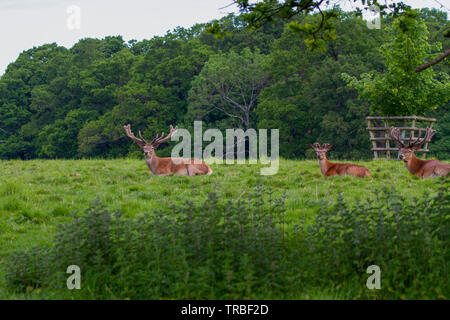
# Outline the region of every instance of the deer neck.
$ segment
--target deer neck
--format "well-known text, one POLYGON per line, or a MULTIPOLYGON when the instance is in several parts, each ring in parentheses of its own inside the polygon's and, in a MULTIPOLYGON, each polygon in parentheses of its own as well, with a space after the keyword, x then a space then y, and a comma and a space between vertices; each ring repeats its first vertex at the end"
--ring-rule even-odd
POLYGON ((153 154, 151 157, 147 158, 146 159, 146 163, 152 173, 155 174, 156 171, 158 167, 159 162, 159 158, 155 155, 157 154, 153 154))
POLYGON ((405 165, 408 170, 411 174, 417 174, 422 167, 427 161, 426 161, 419 159, 413 154, 410 160, 406 162, 405 161, 405 165))
POLYGON ((325 156, 324 159, 319 159, 319 164, 322 174, 325 175, 328 171, 329 169, 333 164, 330 162, 328 160, 325 156))

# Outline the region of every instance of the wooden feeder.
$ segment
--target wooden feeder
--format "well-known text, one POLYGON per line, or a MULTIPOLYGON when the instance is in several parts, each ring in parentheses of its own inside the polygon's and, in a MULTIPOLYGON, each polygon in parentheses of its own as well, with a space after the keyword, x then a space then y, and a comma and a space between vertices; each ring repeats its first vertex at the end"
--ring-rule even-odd
MULTIPOLYGON (((370 135, 370 139, 372 142, 372 150, 374 154, 374 159, 377 159, 385 155, 387 159, 391 159, 391 151, 398 152, 396 144, 390 136, 389 129, 392 125, 400 129, 400 139, 406 142, 421 135, 422 132, 425 132, 427 127, 432 128, 434 122, 436 122, 436 119, 417 116, 393 116, 389 117, 379 116, 369 116, 365 118, 368 122, 368 130, 370 135)), ((428 151, 428 141, 416 152, 422 152, 422 156, 425 158, 428 151)))

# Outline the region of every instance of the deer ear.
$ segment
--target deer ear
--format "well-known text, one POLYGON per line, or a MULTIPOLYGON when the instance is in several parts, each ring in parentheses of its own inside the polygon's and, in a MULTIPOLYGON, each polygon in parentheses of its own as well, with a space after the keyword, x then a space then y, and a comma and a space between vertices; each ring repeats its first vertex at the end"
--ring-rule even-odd
POLYGON ((327 143, 323 145, 323 148, 327 150, 327 151, 331 149, 332 147, 332 145, 327 143))

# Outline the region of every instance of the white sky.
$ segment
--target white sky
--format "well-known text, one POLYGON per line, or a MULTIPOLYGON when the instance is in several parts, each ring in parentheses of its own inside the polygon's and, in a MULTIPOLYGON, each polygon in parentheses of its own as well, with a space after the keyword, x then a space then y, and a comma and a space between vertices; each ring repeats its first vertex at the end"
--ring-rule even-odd
MULTIPOLYGON (((70 48, 80 39, 86 37, 103 38, 109 35, 122 35, 125 41, 133 39, 149 39, 156 35, 164 35, 167 31, 179 26, 188 28, 196 23, 203 23, 223 16, 228 13, 237 11, 236 6, 229 6, 233 0, 97 0, 0 0, 0 39, 2 46, 0 50, 0 75, 3 74, 8 64, 14 61, 22 51, 47 43, 55 42, 60 45, 70 48), (67 21, 70 15, 66 10, 73 5, 78 6, 80 10, 80 30, 72 30, 68 28, 67 21)), ((439 8, 443 5, 442 11, 450 8, 450 0, 403 0, 414 7, 432 7, 439 8)))

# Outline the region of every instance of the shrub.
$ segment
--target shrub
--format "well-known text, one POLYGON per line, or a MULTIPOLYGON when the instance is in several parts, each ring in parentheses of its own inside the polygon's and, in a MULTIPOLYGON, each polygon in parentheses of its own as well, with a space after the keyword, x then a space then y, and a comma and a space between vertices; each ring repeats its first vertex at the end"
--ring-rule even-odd
MULTIPOLYGON (((437 195, 431 197, 427 194, 421 199, 410 201, 392 191, 384 190, 375 200, 362 203, 357 203, 352 206, 343 202, 341 197, 333 206, 323 208, 313 224, 307 228, 306 242, 309 249, 308 265, 312 271, 311 277, 319 282, 323 279, 334 279, 338 283, 346 282, 350 278, 359 279, 361 289, 365 289, 366 269, 369 265, 378 265, 382 272, 382 290, 376 293, 378 297, 400 298, 407 292, 410 298, 448 296, 449 292, 449 285, 446 280, 449 269, 450 201, 448 189, 449 185, 448 180, 442 179, 443 184, 437 195)), ((367 294, 367 290, 361 290, 360 294, 367 294)))
POLYGON ((6 278, 11 289, 22 290, 28 286, 49 288, 60 292, 62 296, 81 298, 182 299, 279 299, 304 297, 315 288, 347 298, 401 298, 407 296, 413 298, 444 298, 449 296, 447 277, 449 269, 449 181, 441 178, 442 186, 439 193, 409 202, 393 191, 386 190, 374 200, 369 200, 351 205, 339 198, 335 203, 322 203, 322 210, 313 221, 302 220, 292 224, 285 223, 284 198, 275 198, 260 185, 250 193, 232 201, 223 200, 219 193, 211 193, 201 205, 188 202, 181 206, 174 206, 169 210, 158 210, 145 214, 139 218, 123 218, 120 212, 111 214, 97 202, 84 214, 75 217, 72 223, 61 226, 52 247, 38 247, 16 252, 8 258, 6 278), (82 273, 81 290, 69 291, 65 289, 66 267, 73 264, 80 266, 82 273), (366 269, 371 264, 380 265, 382 290, 369 291, 365 285, 366 269))
POLYGON ((22 291, 28 287, 39 287, 48 285, 51 275, 50 271, 53 267, 49 259, 50 247, 44 246, 36 246, 27 250, 14 252, 9 258, 6 264, 7 271, 6 278, 8 284, 11 288, 15 288, 22 291))

